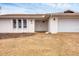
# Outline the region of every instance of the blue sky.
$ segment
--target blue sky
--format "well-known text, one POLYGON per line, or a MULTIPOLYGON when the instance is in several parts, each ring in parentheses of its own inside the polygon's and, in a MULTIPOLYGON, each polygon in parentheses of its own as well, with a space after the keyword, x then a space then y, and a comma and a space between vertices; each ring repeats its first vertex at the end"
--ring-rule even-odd
POLYGON ((1 10, 0 11, 1 14, 11 14, 15 13, 13 14, 21 13, 19 14, 23 13, 27 14, 32 13, 30 14, 34 13, 32 14, 41 13, 50 13, 61 12, 65 10, 72 10, 76 12, 79 12, 79 4, 77 3, 0 3, 1 10))

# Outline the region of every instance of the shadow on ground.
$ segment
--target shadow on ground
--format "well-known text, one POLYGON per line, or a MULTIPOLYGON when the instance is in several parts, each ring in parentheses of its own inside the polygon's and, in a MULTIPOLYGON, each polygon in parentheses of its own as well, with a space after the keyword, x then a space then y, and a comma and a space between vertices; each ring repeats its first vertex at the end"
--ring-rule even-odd
POLYGON ((0 39, 5 39, 14 38, 18 38, 22 37, 31 36, 35 34, 33 33, 0 33, 0 39))

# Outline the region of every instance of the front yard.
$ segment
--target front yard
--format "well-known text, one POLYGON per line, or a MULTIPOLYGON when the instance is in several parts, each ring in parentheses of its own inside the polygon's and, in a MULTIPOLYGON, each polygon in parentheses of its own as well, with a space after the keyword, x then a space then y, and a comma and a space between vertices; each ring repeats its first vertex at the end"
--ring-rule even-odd
POLYGON ((45 56, 57 56, 68 55, 66 56, 71 55, 78 55, 79 57, 79 33, 65 33, 51 34, 39 33, 35 33, 37 34, 28 35, 24 34, 26 35, 21 35, 17 37, 13 37, 9 36, 11 37, 6 37, 2 35, 0 35, 0 55, 5 56, 5 55, 14 56, 21 56, 19 55, 24 56, 29 56, 27 55, 34 56, 32 55, 37 56, 42 56, 40 55, 45 56))

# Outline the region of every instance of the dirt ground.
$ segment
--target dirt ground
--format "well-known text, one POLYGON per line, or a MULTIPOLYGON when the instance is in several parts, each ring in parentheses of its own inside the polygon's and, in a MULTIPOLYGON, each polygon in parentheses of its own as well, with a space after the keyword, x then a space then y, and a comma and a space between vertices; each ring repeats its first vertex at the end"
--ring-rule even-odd
POLYGON ((18 36, 17 34, 13 35, 9 35, 7 34, 8 35, 0 34, 0 55, 3 56, 79 56, 79 33, 65 33, 51 34, 40 33, 36 33, 34 34, 29 35, 23 34, 22 34, 18 36))

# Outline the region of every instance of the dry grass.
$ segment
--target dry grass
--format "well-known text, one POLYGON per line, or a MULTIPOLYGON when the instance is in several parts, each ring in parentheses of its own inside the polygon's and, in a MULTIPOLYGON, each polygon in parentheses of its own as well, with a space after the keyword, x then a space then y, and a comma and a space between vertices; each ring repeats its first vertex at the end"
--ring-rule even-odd
POLYGON ((27 55, 28 57, 28 55, 33 56, 31 55, 38 56, 38 55, 45 56, 49 56, 54 55, 54 56, 69 55, 79 55, 79 33, 65 33, 51 34, 40 33, 36 33, 36 34, 29 36, 25 35, 20 37, 17 37, 13 38, 15 37, 2 38, 2 36, 0 36, 1 37, 0 42, 0 55, 5 55, 3 56, 7 55, 12 56, 10 55, 15 56, 21 56, 19 55, 23 56, 27 55))

